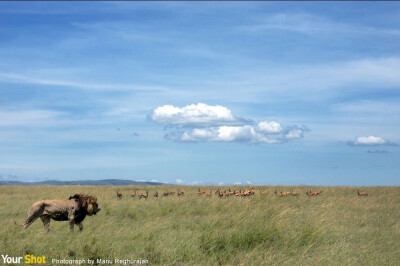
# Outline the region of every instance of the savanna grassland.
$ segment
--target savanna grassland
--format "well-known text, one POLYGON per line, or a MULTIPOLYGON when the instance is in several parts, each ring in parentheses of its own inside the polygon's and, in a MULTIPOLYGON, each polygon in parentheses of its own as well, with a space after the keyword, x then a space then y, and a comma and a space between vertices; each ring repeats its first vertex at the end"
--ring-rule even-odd
MULTIPOLYGON (((62 259, 147 259, 150 264, 179 265, 235 265, 244 264, 255 265, 288 264, 301 265, 399 265, 400 257, 400 187, 369 187, 361 189, 368 192, 368 197, 357 197, 357 187, 313 187, 312 190, 323 190, 322 195, 310 198, 304 194, 308 187, 293 187, 301 196, 278 197, 273 193, 276 187, 255 187, 255 195, 247 198, 234 197, 221 199, 213 193, 211 197, 199 196, 196 187, 178 187, 186 193, 182 198, 174 195, 163 198, 161 192, 175 190, 174 186, 140 187, 120 187, 123 199, 116 199, 116 187, 50 186, 34 187, 9 186, 0 188, 0 253, 12 256, 22 256, 26 254, 45 255, 48 261, 53 258, 62 259), (50 222, 51 233, 45 233, 40 218, 25 231, 14 223, 22 224, 32 203, 44 199, 66 199, 75 193, 86 193, 98 196, 100 211, 97 215, 85 218, 83 232, 79 232, 69 233, 67 222, 50 222), (149 190, 148 200, 130 197, 135 188, 139 194, 149 190), (152 198, 156 190, 160 193, 159 198, 152 198), (260 195, 259 189, 265 193, 260 195)), ((289 187, 278 187, 284 191, 289 191, 289 187)), ((211 187, 202 187, 201 189, 216 189, 211 187)))

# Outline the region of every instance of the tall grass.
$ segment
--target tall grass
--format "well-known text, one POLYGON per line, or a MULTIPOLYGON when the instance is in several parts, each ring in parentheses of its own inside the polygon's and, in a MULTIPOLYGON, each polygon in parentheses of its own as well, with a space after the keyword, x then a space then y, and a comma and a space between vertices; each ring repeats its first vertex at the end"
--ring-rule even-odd
POLYGON ((180 187, 186 194, 180 198, 175 195, 166 197, 153 198, 154 191, 163 192, 169 190, 176 191, 176 187, 169 186, 155 187, 120 187, 123 197, 120 201, 116 197, 116 187, 54 186, 30 187, 0 187, 0 254, 6 254, 10 256, 23 256, 28 253, 38 256, 44 255, 48 258, 67 259, 147 259, 151 264, 206 265, 227 264, 231 265, 246 264, 254 265, 291 264, 299 265, 308 264, 337 265, 341 264, 382 265, 396 265, 400 260, 400 187, 367 187, 368 197, 357 197, 357 188, 347 187, 320 187, 323 192, 319 197, 309 197, 305 195, 306 187, 294 187, 294 191, 301 192, 299 197, 276 197, 273 193, 276 187, 257 187, 255 196, 248 198, 233 197, 220 199, 214 194, 209 198, 197 195, 197 187, 180 187), (13 223, 22 224, 32 203, 40 199, 66 198, 77 193, 85 193, 97 196, 101 210, 97 215, 84 219, 84 232, 69 233, 67 222, 51 222, 51 233, 45 233, 40 219, 36 221, 25 231, 13 223), (148 200, 129 197, 135 188, 139 192, 150 191, 148 200), (268 194, 262 195, 257 192, 259 188, 268 194))

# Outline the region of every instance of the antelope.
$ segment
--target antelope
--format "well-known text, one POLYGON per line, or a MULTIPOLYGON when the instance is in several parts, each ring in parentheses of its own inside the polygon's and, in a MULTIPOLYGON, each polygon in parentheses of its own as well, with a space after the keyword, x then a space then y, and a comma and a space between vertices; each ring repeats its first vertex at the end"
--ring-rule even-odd
POLYGON ((265 192, 264 192, 260 189, 259 188, 260 195, 265 195, 267 193, 265 192))
POLYGON ((231 191, 230 187, 226 193, 225 191, 225 197, 231 196, 236 194, 236 191, 231 191))
POLYGON ((249 190, 250 191, 243 192, 241 196, 246 197, 247 196, 251 196, 252 194, 253 193, 249 190))
POLYGON ((184 192, 179 190, 177 192, 178 197, 181 196, 185 195, 184 194, 184 192))
POLYGON ((254 188, 252 188, 247 191, 252 195, 256 194, 255 193, 254 188))
POLYGON ((309 196, 317 196, 323 192, 321 191, 310 191, 312 190, 308 191, 305 193, 309 196))
POLYGON ((131 197, 135 197, 136 195, 136 189, 132 194, 131 192, 131 197))
POLYGON ((361 192, 358 190, 357 192, 358 196, 368 196, 367 192, 361 192))
POLYGON ((295 196, 298 197, 299 195, 299 193, 295 192, 293 192, 293 189, 290 190, 291 196, 295 196))
POLYGON ((175 194, 176 193, 172 191, 168 191, 163 193, 163 197, 175 194))
POLYGON ((277 196, 281 197, 284 196, 291 195, 291 192, 282 192, 282 190, 280 190, 279 194, 277 190, 274 191, 274 192, 277 196))
POLYGON ((156 191, 153 196, 157 198, 158 196, 158 191, 156 191))
POLYGON ((121 199, 122 197, 122 191, 121 193, 118 189, 116 192, 117 199, 121 199))
POLYGON ((146 194, 142 193, 139 195, 139 201, 142 197, 143 198, 147 199, 148 195, 148 191, 146 191, 146 194))
POLYGON ((209 197, 211 196, 212 190, 210 191, 204 191, 204 194, 209 197))
MULTIPOLYGON (((218 193, 219 198, 221 198, 225 195, 224 194, 221 189, 218 193)), ((226 194, 226 191, 225 192, 226 194)))
POLYGON ((199 187, 198 190, 198 194, 199 196, 205 193, 205 191, 201 191, 199 187))
POLYGON ((243 196, 244 192, 243 194, 240 188, 239 191, 234 191, 236 192, 235 195, 235 196, 239 197, 237 196, 243 196))

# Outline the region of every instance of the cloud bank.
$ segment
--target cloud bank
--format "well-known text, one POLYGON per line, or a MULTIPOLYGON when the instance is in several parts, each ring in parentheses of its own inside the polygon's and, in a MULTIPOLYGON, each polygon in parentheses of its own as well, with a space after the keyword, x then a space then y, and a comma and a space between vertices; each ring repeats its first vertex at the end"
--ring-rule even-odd
POLYGON ((348 142, 348 145, 355 146, 370 146, 389 145, 396 145, 396 144, 388 140, 378 136, 362 136, 360 137, 356 137, 355 140, 353 140, 348 142))
POLYGON ((165 125, 173 129, 164 136, 166 139, 178 142, 230 142, 253 143, 265 143, 269 144, 286 142, 293 139, 303 138, 305 132, 310 130, 305 126, 295 126, 284 127, 276 121, 264 121, 254 122, 248 119, 239 118, 233 115, 231 111, 227 108, 219 105, 212 106, 202 103, 186 105, 185 107, 177 107, 170 105, 166 105, 155 108, 149 116, 151 120, 157 123, 165 125))

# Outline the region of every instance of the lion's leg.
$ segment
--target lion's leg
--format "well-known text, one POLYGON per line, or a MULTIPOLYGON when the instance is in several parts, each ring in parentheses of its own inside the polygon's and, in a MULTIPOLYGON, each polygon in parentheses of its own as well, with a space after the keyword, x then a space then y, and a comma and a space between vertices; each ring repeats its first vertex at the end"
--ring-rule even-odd
POLYGON ((74 224, 75 224, 73 220, 71 221, 69 221, 69 229, 71 233, 74 231, 74 224))
POLYGON ((46 215, 43 215, 40 217, 43 223, 45 231, 48 232, 51 230, 49 229, 50 223, 50 217, 46 215))
POLYGON ((83 229, 83 225, 84 224, 80 223, 76 225, 78 226, 80 231, 84 230, 83 229))
POLYGON ((74 231, 75 217, 74 212, 74 208, 71 208, 69 211, 68 216, 69 222, 69 226, 70 232, 73 232, 74 231))
POLYGON ((31 225, 37 218, 38 217, 32 216, 28 216, 28 217, 23 225, 22 225, 24 229, 25 229, 31 225))
POLYGON ((28 213, 28 217, 23 225, 22 225, 24 229, 25 229, 33 223, 43 212, 45 208, 45 204, 42 202, 38 202, 34 204, 33 204, 28 213))

